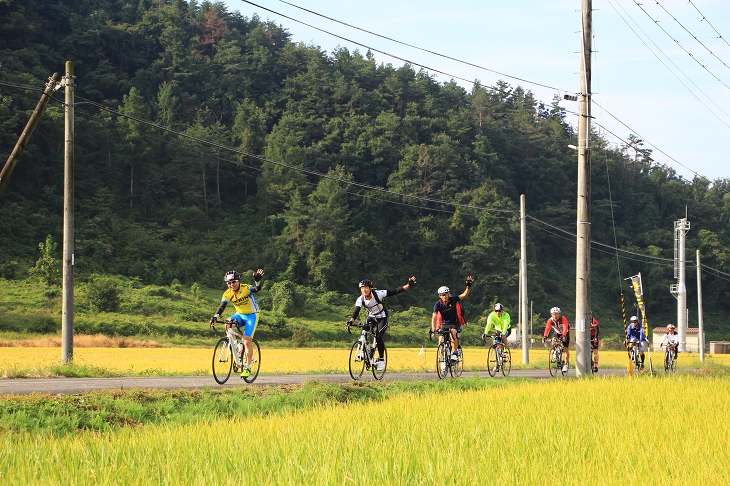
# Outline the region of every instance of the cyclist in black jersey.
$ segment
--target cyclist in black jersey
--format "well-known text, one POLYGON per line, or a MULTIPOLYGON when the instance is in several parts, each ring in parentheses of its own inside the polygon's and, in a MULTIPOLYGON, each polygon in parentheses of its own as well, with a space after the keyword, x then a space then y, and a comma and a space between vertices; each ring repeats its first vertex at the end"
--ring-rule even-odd
POLYGON ((379 358, 377 362, 382 363, 382 359, 384 352, 384 334, 388 327, 388 311, 382 299, 402 292, 408 290, 416 284, 416 276, 411 276, 405 285, 392 290, 374 290, 372 280, 366 279, 359 282, 359 286, 361 294, 356 301, 352 315, 346 324, 348 330, 358 316, 362 307, 365 307, 368 313, 366 324, 375 330, 376 344, 379 358))

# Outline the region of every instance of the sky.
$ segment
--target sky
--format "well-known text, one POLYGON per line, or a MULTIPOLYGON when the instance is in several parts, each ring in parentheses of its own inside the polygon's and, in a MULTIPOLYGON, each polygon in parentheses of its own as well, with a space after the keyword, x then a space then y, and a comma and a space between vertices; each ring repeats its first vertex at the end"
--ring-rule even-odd
MULTIPOLYGON (((730 139, 730 0, 661 0, 642 3, 638 0, 593 0, 592 112, 594 127, 615 146, 624 145, 631 133, 643 140, 656 162, 667 165, 688 180, 700 175, 712 181, 730 178, 726 141, 730 139)), ((532 91, 537 99, 549 105, 555 97, 579 92, 581 0, 367 0, 286 0, 252 0, 260 8, 239 0, 226 0, 229 10, 273 21, 291 32, 291 41, 317 46, 329 53, 339 47, 367 52, 365 45, 425 67, 441 83, 452 79, 469 91, 474 80, 491 87, 499 80, 532 91), (357 30, 289 5, 297 6, 380 35, 485 68, 482 69, 409 47, 357 30), (347 40, 319 31, 311 26, 339 35, 347 40)), ((405 61, 374 51, 376 62, 401 67, 405 61)), ((566 111, 578 113, 577 102, 560 101, 566 111)), ((567 121, 577 127, 577 116, 569 112, 567 121)))

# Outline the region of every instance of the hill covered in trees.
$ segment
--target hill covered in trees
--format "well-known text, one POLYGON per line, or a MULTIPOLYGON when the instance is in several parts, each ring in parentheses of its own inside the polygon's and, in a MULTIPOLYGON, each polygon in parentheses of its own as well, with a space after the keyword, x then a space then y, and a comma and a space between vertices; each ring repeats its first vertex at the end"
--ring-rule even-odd
MULTIPOLYGON (((296 42, 282 25, 228 11, 224 4, 178 0, 92 0, 65 2, 46 0, 3 0, 0 9, 0 148, 8 155, 41 93, 16 86, 42 87, 49 75, 71 60, 76 68, 75 262, 78 279, 94 274, 119 274, 157 285, 173 281, 217 287, 225 270, 264 267, 272 281, 293 283, 310 289, 354 293, 357 280, 368 276, 380 287, 395 288, 415 273, 421 285, 393 301, 399 307, 432 305, 439 284, 461 290, 467 273, 478 278, 469 305, 473 317, 499 299, 516 313, 519 248, 519 196, 526 194, 528 222, 529 296, 540 314, 556 304, 572 313, 575 283, 576 155, 567 145, 576 143, 575 131, 556 99, 546 104, 524 88, 503 83, 466 89, 452 81, 443 83, 410 65, 382 64, 371 54, 339 48, 330 53, 296 42)), ((673 280, 673 222, 688 213, 692 226, 686 245, 690 260, 700 248, 704 264, 730 274, 730 181, 680 178, 671 168, 655 163, 640 141, 627 134, 628 145, 614 149, 597 132, 592 135, 592 169, 593 305, 598 317, 619 329, 621 288, 634 303, 623 278, 642 272, 650 321, 658 325, 676 318, 676 304, 668 289, 673 280)), ((25 278, 48 234, 60 242, 63 201, 63 109, 57 92, 0 199, 0 277, 25 278)), ((707 330, 715 336, 730 336, 724 320, 730 313, 730 277, 706 271, 703 292, 707 330)))

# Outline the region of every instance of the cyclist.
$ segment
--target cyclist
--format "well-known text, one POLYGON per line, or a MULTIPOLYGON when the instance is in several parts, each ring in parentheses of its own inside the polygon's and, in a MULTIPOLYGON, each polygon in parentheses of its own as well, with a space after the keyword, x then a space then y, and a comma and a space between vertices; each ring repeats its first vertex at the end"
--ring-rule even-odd
MULTIPOLYGON (((255 284, 242 289, 240 272, 233 270, 226 273, 223 280, 229 288, 223 293, 221 304, 210 321, 210 327, 214 328, 215 324, 229 302, 233 303, 237 313, 230 316, 239 331, 243 328, 243 339, 245 358, 241 356, 243 362, 242 379, 251 375, 250 364, 253 352, 252 341, 259 318, 259 307, 252 294, 260 291, 262 287, 260 281, 264 274, 263 269, 259 268, 253 274, 255 284)), ((230 326, 226 323, 226 332, 230 326)))
POLYGON ((363 279, 359 284, 361 295, 357 298, 352 315, 346 324, 348 330, 358 316, 362 307, 366 308, 368 315, 365 324, 368 326, 366 330, 375 329, 376 346, 378 353, 378 358, 375 364, 377 370, 381 371, 386 366, 383 359, 384 351, 384 335, 388 327, 388 310, 382 300, 382 299, 402 292, 408 290, 416 284, 416 276, 411 276, 406 284, 393 290, 374 290, 372 281, 368 279, 363 279))
POLYGON ((666 341, 668 348, 674 352, 674 359, 677 360, 679 339, 678 335, 675 330, 676 328, 674 324, 669 324, 667 327, 667 332, 662 338, 660 345, 661 349, 666 341))
MULTIPOLYGON (((449 331, 451 336, 452 356, 452 361, 458 361, 458 333, 461 329, 462 325, 459 313, 461 312, 460 307, 456 307, 458 302, 467 298, 474 280, 474 276, 468 276, 465 280, 465 290, 460 294, 456 296, 451 295, 449 287, 445 286, 439 287, 437 291, 439 299, 434 306, 431 322, 431 333, 435 332, 439 325, 439 317, 440 319, 440 328, 444 331, 449 331)), ((439 345, 443 340, 443 336, 439 336, 439 345)))
POLYGON ((590 328, 590 332, 591 348, 593 355, 593 363, 594 365, 593 372, 598 373, 599 358, 600 334, 599 323, 597 319, 593 316, 592 310, 590 314, 591 321, 590 328))
MULTIPOLYGON (((482 340, 485 341, 489 331, 493 328, 498 332, 497 336, 501 335, 502 342, 506 344, 506 340, 511 333, 510 316, 504 309, 504 307, 501 303, 497 303, 493 306, 493 310, 486 319, 487 321, 484 331, 482 335, 482 340)), ((493 372, 498 372, 499 370, 498 366, 495 366, 493 372)))
POLYGON ((644 369, 645 355, 644 353, 647 348, 647 339, 637 316, 631 316, 630 320, 630 324, 627 328, 626 335, 626 339, 625 343, 630 350, 635 345, 639 345, 640 358, 641 362, 640 369, 644 369))
POLYGON ((561 315, 561 309, 558 307, 554 307, 550 309, 551 317, 547 319, 544 334, 542 341, 544 344, 552 328, 555 327, 555 333, 559 336, 563 346, 563 352, 565 359, 562 371, 563 373, 567 373, 569 366, 569 348, 568 348, 570 340, 569 327, 569 323, 566 317, 561 315))

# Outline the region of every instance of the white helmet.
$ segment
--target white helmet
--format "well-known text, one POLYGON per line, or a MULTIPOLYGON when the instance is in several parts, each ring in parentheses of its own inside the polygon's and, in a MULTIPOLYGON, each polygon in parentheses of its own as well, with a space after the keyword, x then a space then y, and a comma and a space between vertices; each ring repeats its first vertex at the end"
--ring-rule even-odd
POLYGON ((630 319, 631 322, 635 322, 634 321, 638 322, 639 320, 637 316, 631 316, 630 319))
POLYGON ((450 290, 449 287, 445 286, 438 287, 437 294, 441 295, 442 294, 450 294, 450 290))
POLYGON ((551 314, 556 313, 561 313, 561 309, 558 307, 552 307, 550 311, 551 314))
POLYGON ((493 310, 496 311, 502 311, 503 309, 503 305, 500 303, 496 303, 495 305, 494 303, 493 310))
POLYGON ((674 324, 668 324, 667 329, 670 330, 674 330, 676 328, 674 324))

